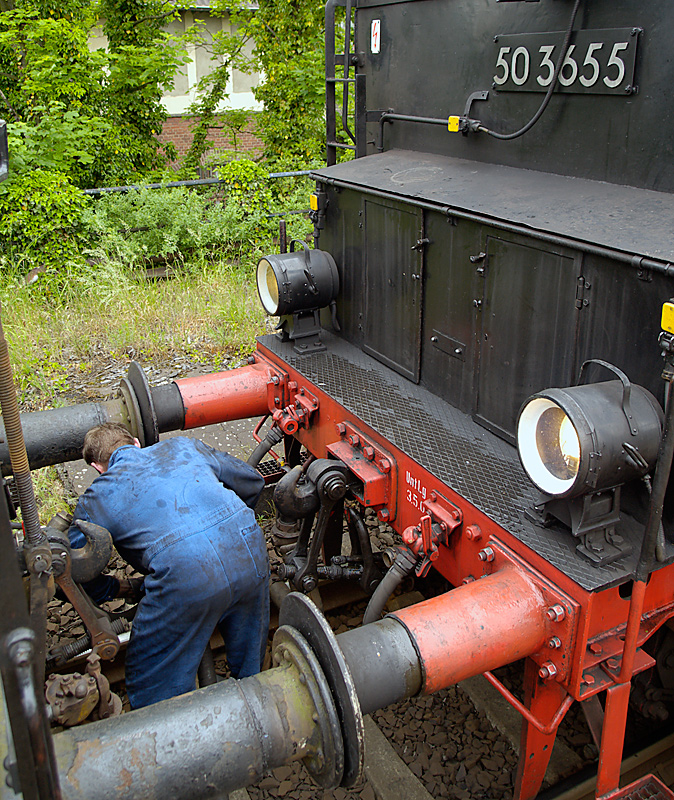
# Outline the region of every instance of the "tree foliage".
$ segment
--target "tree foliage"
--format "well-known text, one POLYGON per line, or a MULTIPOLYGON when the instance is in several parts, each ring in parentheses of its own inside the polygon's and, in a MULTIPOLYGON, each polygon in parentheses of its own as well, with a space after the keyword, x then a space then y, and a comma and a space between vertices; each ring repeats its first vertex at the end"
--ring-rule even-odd
POLYGON ((271 165, 306 165, 321 159, 325 150, 324 115, 324 4, 319 0, 262 0, 254 10, 241 1, 215 0, 213 13, 229 14, 234 30, 221 32, 214 37, 214 55, 222 62, 202 85, 201 99, 193 109, 199 120, 196 129, 195 144, 186 165, 193 168, 207 148, 205 137, 220 105, 227 97, 225 89, 232 68, 261 73, 261 82, 253 91, 257 100, 263 104, 263 110, 257 117, 257 130, 265 145, 264 155, 271 165), (243 51, 246 42, 254 42, 253 56, 246 58, 243 51))
POLYGON ((0 13, 0 99, 9 123, 11 170, 13 174, 36 167, 65 171, 76 186, 87 187, 130 178, 162 165, 164 161, 156 136, 166 116, 160 101, 164 90, 171 87, 175 71, 186 59, 184 47, 161 28, 176 12, 170 0, 56 0, 18 0, 14 9, 0 13), (99 17, 108 42, 108 48, 90 51, 88 42, 99 17), (82 158, 71 157, 54 163, 53 149, 75 152, 70 143, 76 139, 82 158))
POLYGON ((258 10, 245 12, 246 30, 254 40, 256 65, 264 75, 264 79, 255 91, 255 97, 265 105, 260 122, 267 157, 284 161, 293 161, 299 166, 323 157, 325 148, 324 109, 325 98, 324 83, 324 3, 316 0, 261 0, 258 10))
MULTIPOLYGON (((64 192, 68 198, 78 189, 131 181, 165 165, 166 158, 156 137, 166 117, 161 102, 162 93, 171 86, 176 69, 187 59, 183 44, 163 31, 162 26, 177 13, 172 0, 20 0, 0 13, 0 105, 7 120, 10 157, 10 179, 0 186, 3 214, 0 223, 4 251, 16 258, 35 251, 36 239, 21 209, 11 205, 19 195, 27 208, 42 212, 45 229, 57 231, 64 220, 57 197, 47 201, 45 192, 64 192), (107 49, 90 50, 89 41, 99 19, 108 41, 107 49)), ((78 224, 77 211, 81 203, 68 205, 72 217, 62 232, 65 240, 78 224)), ((63 256, 62 249, 44 248, 40 258, 47 263, 63 256)))

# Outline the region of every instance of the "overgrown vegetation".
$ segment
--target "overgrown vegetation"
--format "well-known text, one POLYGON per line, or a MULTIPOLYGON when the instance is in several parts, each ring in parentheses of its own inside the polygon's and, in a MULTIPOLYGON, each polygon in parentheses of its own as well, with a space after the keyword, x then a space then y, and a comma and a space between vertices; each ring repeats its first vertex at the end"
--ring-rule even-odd
POLYGON ((188 168, 198 166, 207 148, 206 134, 215 121, 217 107, 226 97, 225 88, 232 69, 260 72, 265 78, 254 90, 255 98, 263 103, 264 108, 257 121, 257 129, 265 144, 264 154, 269 163, 278 167, 311 165, 322 160, 325 152, 324 119, 324 4, 310 0, 263 0, 253 10, 248 3, 216 0, 211 7, 216 14, 229 14, 234 26, 234 31, 222 31, 214 36, 213 45, 214 56, 220 63, 201 85, 201 97, 192 110, 198 118, 193 144, 185 163, 188 168), (246 42, 254 42, 252 57, 245 57, 246 42))
MULTIPOLYGON (((180 177, 192 177, 208 149, 207 134, 216 117, 234 136, 233 148, 210 158, 225 183, 215 191, 146 190, 92 199, 82 192, 89 187, 175 179, 166 166, 175 154, 156 139, 166 115, 160 101, 186 57, 187 40, 200 36, 198 29, 179 39, 164 32, 178 6, 171 0, 43 0, 1 0, 0 7, 0 114, 8 120, 11 178, 0 185, 0 297, 22 402, 27 409, 62 403, 73 369, 85 373, 106 359, 133 355, 146 362, 205 352, 215 364, 226 355, 251 351, 255 336, 265 325, 252 280, 259 255, 274 249, 279 221, 270 212, 306 208, 311 187, 306 180, 269 181, 268 173, 286 165, 296 169, 319 161, 323 152, 322 5, 314 0, 266 0, 256 15, 242 8, 230 10, 235 25, 212 45, 221 66, 204 82, 194 145, 180 177), (253 162, 236 151, 236 138, 248 122, 240 111, 220 113, 229 75, 233 69, 262 69, 267 78, 257 97, 266 103, 261 126, 267 159, 253 162), (144 270, 163 258, 174 272, 171 281, 148 281, 144 270), (88 49, 97 24, 108 41, 107 49, 88 49), (253 60, 243 55, 253 35, 257 43, 253 60)), ((309 238, 311 227, 304 216, 289 216, 289 238, 309 238)))

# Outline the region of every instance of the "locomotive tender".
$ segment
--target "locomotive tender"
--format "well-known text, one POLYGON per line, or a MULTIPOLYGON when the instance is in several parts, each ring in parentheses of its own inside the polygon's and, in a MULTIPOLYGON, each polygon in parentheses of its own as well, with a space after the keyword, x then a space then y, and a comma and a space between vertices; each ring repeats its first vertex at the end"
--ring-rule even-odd
MULTIPOLYGON (((55 756, 39 737, 24 745, 68 797, 107 797, 103 782, 134 775, 127 796, 209 796, 257 780, 266 768, 301 757, 321 786, 353 785, 363 764, 362 714, 419 691, 429 693, 481 672, 524 716, 515 799, 532 800, 539 790, 559 724, 572 702, 593 703, 602 716, 597 798, 674 796, 652 776, 619 791, 619 772, 630 694, 645 713, 666 714, 657 697, 673 687, 671 618, 674 614, 674 522, 669 477, 674 439, 668 388, 673 377, 674 171, 668 35, 674 8, 663 0, 328 0, 326 48, 328 167, 315 171, 314 250, 296 241, 287 252, 266 257, 258 267, 258 288, 265 309, 280 317, 278 334, 262 337, 248 367, 150 389, 139 370, 131 371, 119 403, 50 412, 54 443, 45 447, 44 416, 24 416, 30 467, 74 457, 89 423, 121 418, 149 445, 161 431, 251 416, 270 416, 274 428, 256 451, 257 460, 283 438, 289 471, 278 481, 276 534, 290 543, 280 575, 304 593, 322 577, 355 577, 373 596, 364 627, 335 638, 308 599, 292 593, 282 607, 272 670, 233 687, 224 684, 54 737, 55 756), (437 570, 454 589, 378 620, 384 601, 402 575, 437 570), (386 576, 363 531, 366 507, 401 534, 405 543, 386 576), (514 697, 491 670, 525 657, 524 699, 514 697), (141 769, 124 742, 153 739, 141 769), (345 497, 352 548, 341 553, 345 497), (351 148, 356 158, 338 163, 339 151, 351 148), (176 746, 173 730, 189 731, 176 746)), ((7 651, 2 678, 24 681, 7 651)))

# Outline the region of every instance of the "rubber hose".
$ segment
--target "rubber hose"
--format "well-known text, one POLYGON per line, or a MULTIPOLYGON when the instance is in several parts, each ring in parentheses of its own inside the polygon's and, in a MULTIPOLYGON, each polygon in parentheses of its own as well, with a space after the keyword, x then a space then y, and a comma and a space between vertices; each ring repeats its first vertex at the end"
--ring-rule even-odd
POLYGON ((282 440, 283 435, 281 430, 274 425, 269 431, 263 440, 259 443, 250 456, 247 461, 250 466, 257 467, 263 458, 269 451, 274 446, 282 440))
POLYGON ((410 551, 400 548, 393 563, 384 577, 375 590, 367 606, 363 619, 363 625, 379 620, 386 604, 390 597, 400 584, 402 580, 413 572, 416 566, 416 559, 410 551))

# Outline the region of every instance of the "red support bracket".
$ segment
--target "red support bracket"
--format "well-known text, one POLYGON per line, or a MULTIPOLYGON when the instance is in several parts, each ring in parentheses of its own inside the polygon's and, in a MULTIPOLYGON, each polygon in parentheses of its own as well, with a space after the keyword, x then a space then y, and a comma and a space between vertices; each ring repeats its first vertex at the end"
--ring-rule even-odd
POLYGON ((269 384, 271 394, 273 398, 273 403, 276 407, 271 416, 277 426, 287 435, 294 435, 300 427, 309 428, 311 416, 319 409, 319 400, 302 386, 298 388, 297 383, 290 381, 287 387, 291 397, 290 401, 285 407, 280 408, 279 394, 283 396, 282 385, 280 393, 276 391, 277 387, 273 382, 269 384))

